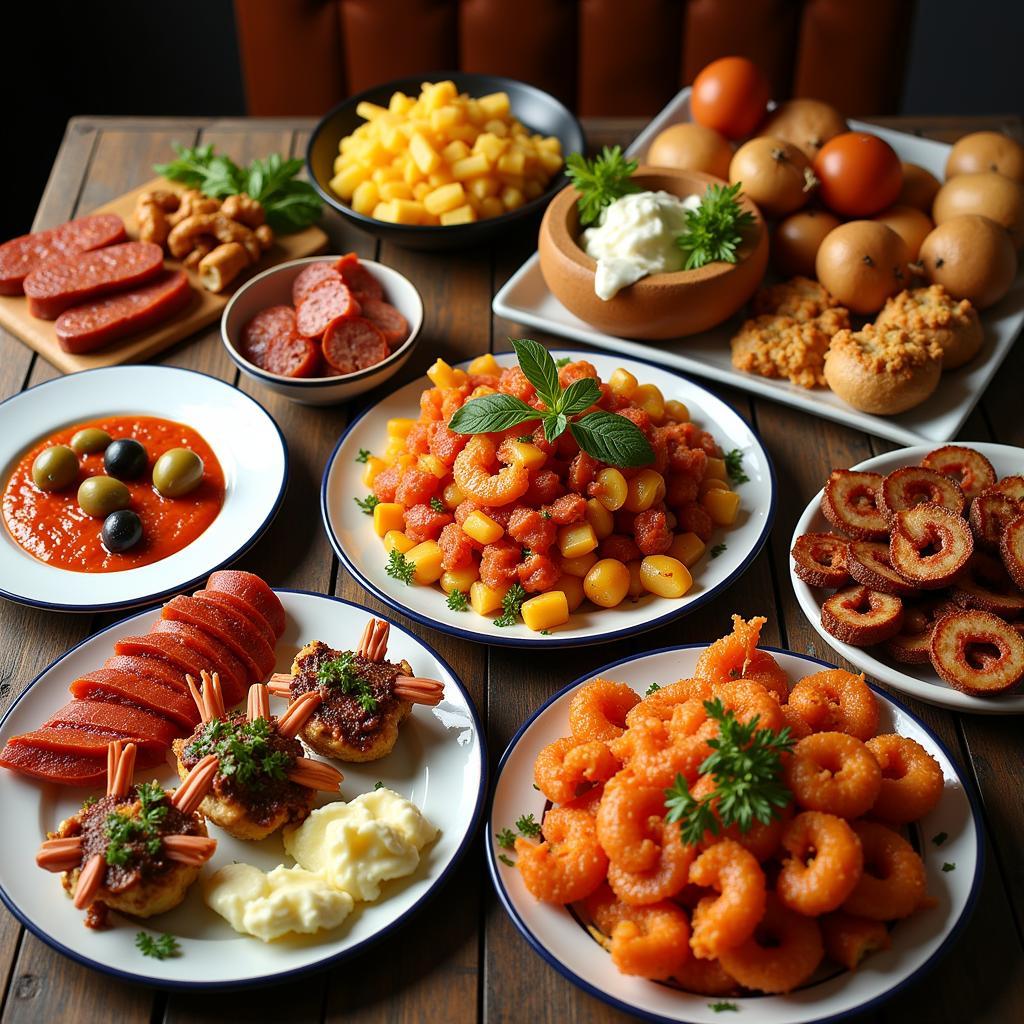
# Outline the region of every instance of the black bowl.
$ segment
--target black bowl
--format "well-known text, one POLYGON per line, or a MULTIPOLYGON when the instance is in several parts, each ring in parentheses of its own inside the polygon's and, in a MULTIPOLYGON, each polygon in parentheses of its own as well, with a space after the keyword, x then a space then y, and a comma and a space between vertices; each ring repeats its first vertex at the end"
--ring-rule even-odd
POLYGON ((323 117, 316 126, 308 143, 306 161, 311 180, 323 199, 356 226, 381 238, 411 248, 426 250, 446 250, 470 247, 490 242, 514 223, 538 215, 567 181, 563 174, 555 175, 544 193, 515 210, 497 217, 462 225, 442 226, 424 226, 391 224, 354 211, 331 190, 329 185, 340 140, 365 122, 356 113, 356 106, 363 100, 386 106, 395 90, 418 96, 423 82, 453 81, 459 91, 478 96, 500 91, 508 92, 512 114, 533 132, 560 138, 563 155, 585 151, 585 137, 579 121, 561 102, 538 88, 510 79, 497 76, 456 72, 436 72, 401 78, 366 90, 343 101, 323 117))

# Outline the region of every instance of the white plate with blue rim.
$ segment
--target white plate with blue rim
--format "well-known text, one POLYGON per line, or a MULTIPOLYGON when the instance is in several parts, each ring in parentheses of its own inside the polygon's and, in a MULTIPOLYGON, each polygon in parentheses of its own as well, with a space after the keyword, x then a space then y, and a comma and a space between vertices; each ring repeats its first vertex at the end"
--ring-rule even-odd
MULTIPOLYGON (((222 508, 208 528, 187 546, 165 558, 139 567, 109 572, 79 572, 41 562, 15 542, 6 526, 0 528, 0 597, 53 611, 89 613, 143 606, 190 587, 216 569, 235 561, 261 537, 279 510, 288 481, 288 452, 284 438, 273 419, 258 402, 222 380, 192 370, 163 366, 115 366, 61 376, 24 391, 0 403, 1 470, 4 487, 25 452, 61 428, 107 416, 146 415, 185 424, 197 431, 214 451, 224 473, 225 491, 222 508)), ((96 544, 101 545, 98 520, 96 544)))
MULTIPOLYGON (((655 1024, 711 1024, 722 1020, 716 998, 686 992, 672 982, 655 982, 618 973, 605 949, 588 932, 584 918, 570 908, 539 902, 528 892, 517 869, 498 858, 506 856, 494 837, 526 813, 541 822, 548 804, 532 782, 535 757, 544 746, 569 733, 568 711, 573 692, 592 679, 603 678, 625 683, 642 695, 652 683, 662 684, 691 676, 705 644, 661 649, 614 662, 570 683, 539 708, 514 737, 499 762, 488 824, 487 861, 501 903, 530 945, 551 967, 590 994, 623 1011, 655 1024)), ((873 1008, 922 976, 948 951, 966 923, 977 897, 983 873, 982 826, 977 799, 937 735, 899 703, 873 686, 879 708, 879 733, 893 732, 916 739, 940 764, 945 782, 942 798, 930 813, 909 828, 909 839, 924 859, 928 891, 935 904, 892 926, 890 949, 871 954, 854 973, 825 963, 805 985, 786 995, 743 994, 720 997, 759 1024, 808 1024, 835 1020, 873 1008)), ((792 682, 831 665, 806 656, 764 647, 773 654, 792 682)))
MULTIPOLYGON (((741 499, 737 524, 727 530, 717 528, 702 557, 690 568, 694 586, 680 599, 667 599, 648 594, 633 603, 628 599, 612 610, 584 603, 565 625, 552 629, 549 636, 529 630, 522 622, 502 627, 470 610, 452 611, 440 587, 409 585, 386 575, 387 556, 369 518, 354 499, 366 494, 360 452, 383 453, 387 443, 386 426, 388 419, 419 416, 419 397, 430 381, 415 380, 368 409, 346 429, 326 464, 321 490, 321 509, 328 536, 342 563, 365 588, 392 608, 420 623, 457 637, 493 645, 532 648, 581 646, 624 639, 691 613, 738 579, 750 566, 766 540, 774 517, 777 484, 770 459, 758 436, 730 405, 686 378, 648 362, 599 353, 552 350, 554 358, 581 359, 592 363, 603 381, 618 367, 624 367, 642 383, 656 384, 667 400, 679 400, 687 406, 692 422, 712 433, 724 452, 739 450, 746 481, 735 486, 741 499)), ((501 367, 516 365, 514 353, 495 355, 501 367)))
MULTIPOLYGON (((486 751, 482 729, 470 696, 447 663, 429 645, 391 622, 388 657, 408 660, 417 674, 442 680, 446 696, 436 708, 417 707, 403 725, 393 752, 377 762, 339 764, 345 776, 339 798, 349 800, 381 783, 414 802, 440 831, 437 840, 423 849, 420 862, 413 875, 386 883, 377 902, 359 904, 347 920, 335 929, 301 937, 287 937, 268 943, 237 933, 202 901, 202 880, 220 867, 239 860, 266 870, 288 862, 279 832, 256 844, 236 840, 211 823, 208 828, 218 844, 214 856, 182 904, 168 913, 143 920, 111 914, 112 928, 92 932, 61 888, 59 877, 35 867, 34 856, 45 835, 98 791, 45 784, 0 768, 0 800, 7 828, 0 830, 0 898, 19 920, 45 943, 81 964, 122 979, 170 988, 200 988, 265 984, 345 959, 400 927, 443 882, 467 850, 482 813, 486 782, 486 751), (143 956, 135 944, 138 933, 174 935, 181 953, 164 961, 143 956)), ((0 722, 0 745, 14 735, 36 729, 67 700, 67 688, 77 676, 102 664, 121 635, 145 633, 160 615, 157 609, 140 612, 90 637, 51 664, 29 686, 0 722)), ((365 609, 335 598, 300 591, 278 590, 288 620, 277 646, 277 670, 287 671, 298 648, 318 638, 337 649, 353 649, 370 615, 365 609)), ((136 774, 136 782, 155 777, 169 789, 178 786, 177 772, 170 764, 136 774)), ((284 710, 284 701, 272 700, 274 714, 284 710)))

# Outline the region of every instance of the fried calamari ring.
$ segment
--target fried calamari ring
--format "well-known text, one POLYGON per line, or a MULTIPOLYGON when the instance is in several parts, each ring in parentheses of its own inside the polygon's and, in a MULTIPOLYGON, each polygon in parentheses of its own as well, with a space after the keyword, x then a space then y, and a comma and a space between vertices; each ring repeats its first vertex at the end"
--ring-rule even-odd
POLYGON ((691 956, 672 976, 685 992, 711 996, 724 996, 734 994, 738 987, 736 980, 730 976, 716 959, 706 960, 691 956))
POLYGON ((956 689, 972 695, 985 696, 1010 692, 1024 677, 1024 636, 994 614, 977 610, 965 610, 949 613, 937 621, 932 634, 930 648, 931 662, 939 676, 956 689))
POLYGON ((821 502, 822 513, 831 525, 857 539, 866 540, 884 540, 889 534, 888 525, 877 504, 883 479, 880 474, 842 469, 832 471, 823 491, 821 502))
POLYGON ((814 733, 799 741, 784 766, 784 778, 798 804, 805 809, 819 811, 847 818, 856 818, 867 812, 875 803, 881 786, 882 775, 879 765, 864 743, 843 733, 835 732, 814 733))
MULTIPOLYGON (((954 582, 952 594, 954 602, 960 607, 974 608, 993 613, 1005 619, 1014 619, 1024 614, 1024 595, 1011 578, 1002 561, 977 549, 967 565, 954 582)), ((1009 533, 1009 528, 1003 536, 1009 533)))
POLYGON ((691 946, 695 956, 702 959, 721 958, 723 952, 736 947, 750 938, 764 913, 766 901, 765 876, 755 857, 736 842, 724 838, 707 849, 691 865, 689 878, 692 883, 717 890, 719 895, 701 897, 693 914, 691 946))
POLYGON ((904 664, 926 664, 930 662, 930 642, 935 623, 940 617, 953 609, 949 601, 941 598, 919 604, 904 606, 904 621, 900 632, 885 643, 886 650, 897 661, 904 664))
POLYGON ((862 674, 858 675, 836 668, 821 671, 803 678, 792 688, 788 703, 815 732, 835 731, 845 733, 863 741, 875 735, 878 725, 878 709, 875 697, 862 674))
POLYGON ((642 700, 627 712, 625 720, 628 729, 647 719, 670 720, 677 706, 695 699, 701 701, 711 697, 711 687, 708 681, 701 679, 683 679, 664 686, 642 700))
POLYGON ((957 483, 936 470, 915 466, 906 466, 893 471, 884 478, 878 502, 880 510, 887 520, 891 520, 897 512, 912 508, 919 504, 928 503, 939 505, 961 516, 966 505, 964 495, 957 483))
POLYGON ((849 897, 860 878, 864 864, 860 841, 845 819, 829 814, 810 811, 798 814, 789 824, 782 837, 782 845, 789 855, 784 861, 776 882, 776 892, 783 905, 800 914, 813 917, 835 910, 849 897))
POLYGON ((972 500, 988 487, 995 483, 997 478, 994 468, 989 460, 980 453, 972 449, 955 445, 946 445, 931 452, 922 459, 921 466, 938 472, 948 477, 958 485, 967 500, 972 500))
POLYGON ((1010 524, 1022 514, 1018 503, 1003 493, 990 489, 977 497, 971 504, 969 516, 970 526, 977 544, 990 551, 998 551, 1001 538, 1010 524))
POLYGON ((911 582, 923 589, 937 589, 947 586, 966 564, 973 551, 973 540, 970 529, 963 518, 938 505, 927 503, 896 513, 893 520, 893 534, 890 541, 890 558, 893 568, 911 582))
POLYGON ((862 647, 881 643, 900 632, 903 620, 903 605, 899 597, 874 591, 860 584, 835 593, 822 604, 821 622, 826 631, 844 643, 862 647))
POLYGON ((625 731, 627 714, 640 700, 639 694, 625 684, 601 679, 597 679, 580 688, 573 696, 569 708, 569 723, 573 736, 580 741, 589 740, 609 741, 622 735, 625 731))
POLYGON ((1023 512, 1024 510, 1024 476, 1020 475, 1011 475, 1004 478, 991 486, 987 490, 1002 494, 1017 502, 1023 512))
POLYGON ((608 882, 618 898, 627 904, 637 906, 654 904, 677 895, 687 883, 689 871, 697 852, 693 846, 683 845, 679 825, 661 818, 659 824, 654 825, 651 831, 659 834, 657 839, 658 855, 652 867, 643 871, 630 871, 611 861, 608 872, 608 882))
POLYGON ((931 811, 941 798, 944 785, 943 773, 938 763, 923 746, 913 739, 895 734, 883 734, 867 740, 866 745, 878 762, 882 772, 882 782, 878 797, 871 810, 872 815, 897 825, 917 820, 931 811))
POLYGON ((1000 554, 1004 567, 1017 586, 1024 592, 1024 516, 1019 516, 1008 524, 1000 540, 1000 554))
POLYGON ((587 811, 554 808, 545 815, 542 827, 544 841, 538 845, 519 836, 515 841, 516 863, 527 889, 536 899, 557 904, 568 904, 585 898, 596 890, 605 880, 609 862, 597 839, 593 817, 587 811))
POLYGON ((847 553, 848 541, 839 535, 831 533, 806 533, 797 539, 791 553, 794 563, 794 571, 797 577, 810 586, 838 589, 846 585, 851 578, 847 570, 847 553))
POLYGON ((852 915, 841 911, 822 916, 819 920, 827 956, 850 971, 854 971, 869 954, 887 949, 891 946, 890 934, 884 923, 852 915))
POLYGON ((566 803, 574 799, 584 784, 605 782, 618 772, 621 764, 605 743, 598 741, 579 742, 574 737, 562 737, 542 749, 535 760, 534 769, 534 781, 540 791, 554 803, 566 803))
POLYGON ((890 828, 876 822, 860 821, 851 825, 862 844, 864 867, 860 880, 842 907, 851 914, 878 921, 888 921, 907 917, 919 907, 926 896, 926 880, 924 864, 919 856, 905 839, 890 828))
POLYGON ((908 597, 915 593, 917 588, 908 582, 892 567, 888 544, 868 541, 857 541, 849 543, 847 565, 849 573, 853 580, 876 591, 901 597, 908 597))

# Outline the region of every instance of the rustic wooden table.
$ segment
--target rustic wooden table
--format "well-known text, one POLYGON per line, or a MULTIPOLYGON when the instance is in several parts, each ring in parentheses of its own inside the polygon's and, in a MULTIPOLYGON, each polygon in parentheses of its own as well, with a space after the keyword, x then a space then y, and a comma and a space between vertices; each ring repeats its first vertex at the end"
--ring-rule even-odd
MULTIPOLYGON (((493 897, 479 838, 440 894, 399 933, 336 969, 266 989, 195 995, 154 991, 94 973, 57 954, 0 910, 1 1024, 66 1020, 190 1024, 219 1020, 314 1022, 346 1020, 354 1024, 500 1022, 624 1021, 630 1019, 584 994, 551 969, 528 947, 493 897)), ((957 715, 902 698, 941 736, 982 796, 986 831, 986 876, 973 918, 940 968, 857 1022, 1002 1023, 1024 1020, 1024 799, 1019 718, 957 715)), ((788 543, 799 512, 831 467, 850 465, 891 448, 886 442, 726 388, 709 386, 744 414, 765 441, 778 473, 779 499, 775 533, 742 582, 694 615, 625 645, 631 651, 721 636, 732 612, 769 615, 766 642, 834 659, 800 612, 789 584, 788 543)), ((166 159, 171 141, 212 143, 238 161, 277 150, 302 156, 311 122, 288 120, 84 118, 70 122, 35 220, 41 229, 92 209, 149 178, 152 163, 166 159)), ((334 594, 377 608, 377 602, 339 567, 319 522, 318 490, 325 459, 354 408, 313 409, 291 404, 238 377, 213 327, 164 354, 161 362, 206 372, 236 384, 265 404, 288 438, 293 473, 285 504, 270 531, 240 563, 278 585, 334 594)), ((523 231, 492 250, 433 256, 400 249, 351 230, 330 213, 325 219, 336 251, 353 250, 391 265, 414 280, 426 300, 424 339, 402 380, 413 380, 438 354, 453 362, 490 350, 503 351, 520 329, 491 315, 491 297, 535 246, 534 231, 523 231)), ((429 639, 464 680, 486 723, 492 767, 524 718, 558 687, 624 652, 600 646, 538 656, 431 635, 429 639)), ((111 616, 59 615, 0 602, 0 713, 47 663, 109 621, 111 616)), ((961 433, 964 440, 993 440, 1024 446, 1019 390, 1024 374, 1024 345, 1018 345, 961 433)), ((58 372, 15 339, 0 332, 0 399, 56 376, 58 372)), ((1020 118, 889 119, 886 124, 948 140, 986 126, 1021 132, 1020 118)), ((592 144, 629 141, 642 124, 632 119, 588 123, 592 144)))

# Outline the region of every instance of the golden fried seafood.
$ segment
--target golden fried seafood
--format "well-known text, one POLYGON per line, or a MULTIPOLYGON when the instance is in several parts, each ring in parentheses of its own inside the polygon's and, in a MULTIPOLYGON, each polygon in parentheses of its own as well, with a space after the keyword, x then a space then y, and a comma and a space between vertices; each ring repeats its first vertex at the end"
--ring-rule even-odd
POLYGON ((892 566, 888 544, 869 541, 851 541, 848 546, 848 557, 847 562, 850 578, 872 590, 902 598, 912 596, 916 591, 915 586, 902 577, 892 566))
POLYGON ((834 469, 823 490, 821 501, 821 512, 831 525, 856 539, 876 541, 889 539, 889 528, 887 522, 879 507, 880 494, 883 478, 880 474, 842 469, 834 469))
POLYGON ((892 565, 902 576, 922 589, 939 589, 949 584, 969 560, 974 547, 970 529, 962 517, 937 504, 927 502, 895 514, 892 523, 893 532, 890 542, 890 558, 892 565))
POLYGON ((799 741, 784 767, 786 783, 801 807, 847 818, 856 818, 867 812, 875 803, 881 787, 881 768, 865 744, 851 736, 837 732, 814 733, 799 741))
POLYGON ((868 821, 853 822, 853 829, 861 841, 864 863, 863 872, 857 884, 843 905, 843 911, 873 920, 886 921, 907 917, 920 906, 926 895, 925 869, 920 857, 903 837, 885 825, 868 821))
POLYGON ((938 762, 914 739, 893 734, 870 737, 865 743, 882 769, 882 781, 878 796, 870 811, 872 815, 896 824, 908 823, 924 816, 936 806, 942 795, 944 783, 943 774, 938 762))
POLYGON ((786 828, 781 843, 789 855, 784 861, 776 882, 776 892, 783 905, 805 916, 814 917, 838 909, 850 895, 860 878, 864 866, 860 841, 845 819, 834 815, 808 811, 797 815, 786 828))
POLYGON ((827 956, 849 970, 856 970, 865 957, 876 951, 888 949, 892 943, 889 932, 884 923, 857 916, 841 911, 822 916, 819 920, 827 956))
POLYGON ((837 591, 822 604, 821 621, 825 630, 843 642, 856 646, 869 646, 883 642, 899 633, 903 622, 903 604, 899 597, 872 590, 862 584, 837 591))
POLYGON ((885 518, 891 521, 896 513, 926 502, 937 504, 958 515, 962 515, 965 507, 965 497, 958 484, 941 472, 921 466, 906 466, 895 470, 884 477, 879 498, 879 508, 885 518))
POLYGON ((717 895, 701 897, 693 914, 691 948, 698 958, 722 958, 723 953, 740 945, 753 935, 765 912, 766 886, 764 873, 753 855, 737 843, 725 838, 703 852, 691 865, 689 878, 692 883, 716 890, 717 895))
POLYGON ((875 735, 878 725, 878 711, 877 702, 863 674, 855 675, 842 669, 828 669, 802 678, 790 691, 788 702, 815 732, 832 731, 842 732, 864 741, 875 735))

